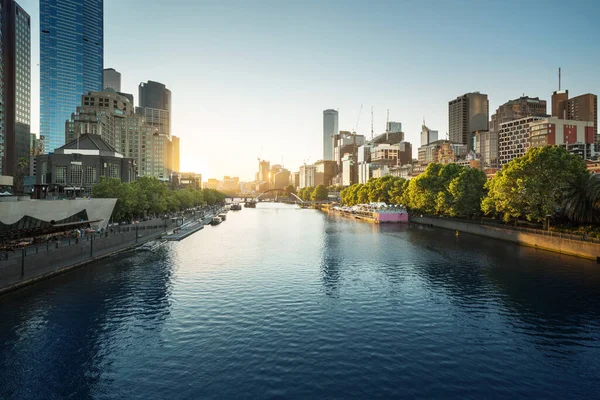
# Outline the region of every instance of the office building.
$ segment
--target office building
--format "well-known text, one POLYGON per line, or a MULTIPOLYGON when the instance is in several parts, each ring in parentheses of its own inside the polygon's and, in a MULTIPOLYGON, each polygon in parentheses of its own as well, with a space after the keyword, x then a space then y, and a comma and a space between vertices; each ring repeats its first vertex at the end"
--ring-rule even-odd
POLYGON ((323 111, 323 160, 333 160, 334 154, 333 156, 334 137, 339 133, 338 122, 338 111, 332 109, 328 109, 323 111))
POLYGON ((425 124, 422 125, 421 138, 421 146, 424 146, 430 143, 434 142, 438 140, 438 131, 429 129, 425 124))
POLYGON ((282 168, 272 176, 272 189, 284 189, 289 185, 290 179, 291 174, 290 171, 285 168, 282 168))
POLYGON ((113 68, 103 69, 103 83, 102 88, 103 90, 109 88, 117 92, 121 92, 121 74, 113 68))
POLYGON ((489 105, 487 95, 477 92, 473 92, 457 97, 456 99, 449 102, 449 140, 454 143, 465 144, 470 152, 474 147, 474 135, 476 131, 488 130, 489 120, 489 105))
POLYGON ((491 117, 489 130, 481 130, 476 133, 476 152, 480 157, 481 163, 483 168, 498 168, 498 134, 500 124, 532 116, 547 117, 547 104, 545 100, 542 100, 536 97, 523 96, 517 99, 511 100, 501 105, 491 117))
POLYGON ((204 188, 216 190, 218 190, 218 189, 221 184, 221 182, 214 178, 209 178, 207 182, 204 184, 204 188))
POLYGON ((224 176, 223 183, 223 190, 230 193, 235 193, 238 191, 239 185, 239 177, 236 177, 224 176))
POLYGON ((298 188, 300 183, 300 179, 299 172, 292 172, 290 176, 290 180, 289 184, 293 186, 294 188, 298 188))
POLYGON ((45 154, 36 157, 36 162, 39 167, 39 172, 36 176, 36 184, 50 186, 48 192, 58 194, 66 194, 66 191, 71 190, 75 196, 90 195, 94 184, 100 183, 100 178, 104 176, 108 179, 115 178, 119 179, 123 182, 133 182, 136 178, 134 159, 125 157, 118 152, 98 135, 92 134, 87 134, 53 151, 52 154, 45 154))
POLYGON ((524 155, 529 148, 531 143, 530 136, 530 124, 544 119, 543 117, 535 116, 528 117, 500 124, 499 126, 498 139, 498 166, 500 167, 517 157, 524 155))
MULTIPOLYGON (((171 175, 174 171, 172 166, 179 161, 178 150, 173 149, 173 138, 157 132, 153 126, 147 123, 144 117, 134 112, 132 103, 125 97, 115 93, 111 88, 100 92, 90 92, 81 96, 81 104, 67 121, 63 121, 63 134, 67 142, 73 141, 85 134, 96 134, 122 154, 136 160, 137 174, 141 176, 153 176, 164 181, 169 181, 171 175)), ((176 142, 178 148, 178 138, 176 142)))
POLYGON ((552 117, 556 117, 561 119, 577 121, 587 121, 592 123, 594 127, 594 131, 595 141, 598 142, 598 132, 597 95, 592 94, 590 93, 571 98, 568 97, 568 90, 560 90, 554 92, 552 96, 552 117))
POLYGON ((151 81, 139 84, 139 107, 137 110, 138 113, 145 116, 148 123, 154 126, 160 134, 171 135, 171 91, 162 83, 151 81))
POLYGON ((391 133, 395 133, 402 132, 402 124, 401 122, 397 122, 389 121, 386 125, 386 132, 391 133))
POLYGON ((529 127, 530 133, 531 147, 542 147, 548 145, 557 145, 565 147, 571 153, 580 155, 584 160, 588 160, 595 156, 595 149, 594 142, 595 138, 594 131, 594 123, 587 121, 579 121, 560 119, 555 117, 551 117, 530 123, 529 127))
POLYGON ((314 165, 305 165, 300 166, 299 171, 299 188, 301 189, 307 187, 315 187, 315 175, 316 169, 314 165))
POLYGON ((31 52, 31 18, 14 0, 0 0, 0 175, 14 176, 17 171, 17 165, 21 157, 29 160, 30 144, 31 52))
POLYGON ((265 160, 260 160, 259 158, 258 171, 258 172, 256 176, 256 181, 260 182, 264 182, 268 183, 269 182, 270 174, 270 162, 265 160))
POLYGON ((168 160, 167 167, 170 173, 179 173, 180 169, 180 138, 176 136, 172 135, 168 143, 168 160))
POLYGON ((196 189, 202 189, 202 174, 195 173, 191 172, 182 172, 178 174, 179 178, 179 187, 190 187, 196 189))
POLYGON ((454 162, 466 157, 468 153, 467 145, 465 144, 454 143, 447 140, 439 140, 430 143, 427 145, 419 147, 418 152, 418 164, 424 166, 431 163, 435 163, 439 162, 444 163, 454 162))
POLYGON ((320 160, 314 163, 315 169, 315 179, 314 186, 322 185, 327 186, 331 186, 334 178, 336 176, 337 164, 334 160, 320 160))
POLYGON ((103 0, 40 0, 40 134, 45 136, 47 152, 65 145, 64 124, 79 104, 80 96, 86 92, 102 90, 103 52, 103 0))

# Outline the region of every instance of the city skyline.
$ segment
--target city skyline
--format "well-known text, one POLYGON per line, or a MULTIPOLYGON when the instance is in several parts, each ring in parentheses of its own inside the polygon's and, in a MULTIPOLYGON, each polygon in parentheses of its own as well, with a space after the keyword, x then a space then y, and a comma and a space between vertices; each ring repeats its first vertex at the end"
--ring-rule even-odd
MULTIPOLYGON (((165 15, 162 7, 137 1, 124 4, 107 1, 104 8, 105 30, 104 68, 114 68, 123 75, 123 92, 135 93, 140 82, 152 80, 164 83, 173 93, 173 134, 182 137, 181 170, 200 172, 206 177, 235 175, 244 180, 253 180, 257 156, 279 163, 283 157, 285 166, 294 171, 307 158, 311 163, 322 157, 322 111, 329 108, 339 110, 339 128, 370 136, 371 125, 370 106, 374 107, 375 134, 383 132, 389 108, 391 120, 400 121, 416 155, 423 120, 444 139, 448 130, 447 103, 465 93, 476 91, 488 94, 490 110, 523 94, 549 101, 553 91, 558 89, 557 68, 561 65, 563 73, 562 87, 574 96, 599 92, 600 79, 595 72, 600 62, 596 43, 590 40, 573 41, 559 30, 548 29, 533 51, 525 34, 538 34, 531 23, 556 18, 558 2, 526 4, 524 12, 514 16, 509 7, 491 4, 484 9, 467 4, 460 6, 438 2, 436 16, 429 13, 431 5, 402 5, 386 1, 376 4, 336 2, 296 4, 248 4, 240 1, 225 5, 202 2, 174 1, 166 14, 178 16, 176 23, 167 23, 157 40, 140 41, 135 39, 148 36, 165 15), (461 35, 478 19, 487 23, 478 35, 461 35), (144 6, 145 23, 132 22, 130 16, 144 6), (565 54, 555 57, 540 63, 540 54, 565 54), (227 158, 221 157, 216 150, 225 147, 231 150, 227 158), (507 29, 506 21, 525 28, 518 31, 507 29), (239 27, 234 34, 224 27, 232 23, 239 27), (425 31, 418 27, 425 20, 432 28, 425 31), (156 56, 156 48, 164 49, 164 55, 156 56), (584 62, 575 54, 586 54, 584 62), (516 63, 520 74, 514 73, 516 63)), ((32 131, 38 134, 39 86, 39 9, 37 0, 18 2, 32 17, 32 131)), ((598 37, 598 29, 591 19, 597 4, 588 2, 589 12, 583 15, 574 10, 563 10, 560 15, 565 26, 576 23, 582 38, 598 37)))

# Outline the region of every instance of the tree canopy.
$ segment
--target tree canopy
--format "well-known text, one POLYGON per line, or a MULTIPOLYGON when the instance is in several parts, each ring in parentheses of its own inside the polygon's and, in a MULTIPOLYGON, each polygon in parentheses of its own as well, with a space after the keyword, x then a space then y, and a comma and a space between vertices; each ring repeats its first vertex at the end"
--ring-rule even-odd
POLYGON ((117 202, 113 211, 112 219, 119 221, 150 215, 159 215, 168 212, 179 211, 199 206, 219 204, 224 201, 225 195, 213 189, 196 189, 189 187, 185 189, 172 190, 164 183, 155 178, 147 177, 142 177, 132 183, 124 183, 115 178, 107 179, 101 176, 101 181, 92 188, 92 197, 101 198, 116 198, 117 202))

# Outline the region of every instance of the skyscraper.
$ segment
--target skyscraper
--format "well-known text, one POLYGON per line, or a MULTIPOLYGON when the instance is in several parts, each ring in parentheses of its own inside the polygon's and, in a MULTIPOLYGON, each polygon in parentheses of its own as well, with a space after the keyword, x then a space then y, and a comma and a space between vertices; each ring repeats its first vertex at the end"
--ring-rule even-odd
POLYGON ((167 89, 165 85, 161 83, 152 81, 145 83, 140 83, 139 88, 139 106, 136 110, 138 114, 145 116, 148 123, 152 124, 156 132, 169 136, 171 136, 171 91, 167 89))
POLYGON ((65 122, 76 109, 83 94, 92 91, 100 91, 102 87, 103 73, 103 0, 40 0, 40 133, 45 136, 46 152, 65 145, 65 122))
POLYGON ((332 109, 328 109, 323 111, 323 160, 334 160, 333 150, 333 146, 334 136, 339 133, 338 126, 338 111, 332 109))
POLYGON ((488 130, 489 124, 489 106, 487 94, 482 94, 478 92, 472 92, 459 97, 449 102, 449 140, 454 143, 466 144, 469 151, 474 148, 474 139, 475 132, 480 131, 488 130))
POLYGON ((103 69, 103 90, 109 88, 113 89, 116 92, 121 92, 121 74, 113 68, 103 69))
POLYGON ((30 17, 14 0, 0 0, 0 142, 1 174, 12 176, 16 174, 18 159, 23 158, 29 159, 30 145, 30 72, 31 68, 30 63, 31 58, 30 17))

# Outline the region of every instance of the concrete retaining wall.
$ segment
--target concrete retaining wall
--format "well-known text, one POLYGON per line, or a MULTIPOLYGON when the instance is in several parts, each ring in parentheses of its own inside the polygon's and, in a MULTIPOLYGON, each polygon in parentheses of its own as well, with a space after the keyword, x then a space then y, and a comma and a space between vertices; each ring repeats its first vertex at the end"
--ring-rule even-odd
POLYGON ((410 222, 421 224, 430 225, 442 228, 464 232, 492 238, 516 243, 527 246, 569 255, 596 260, 600 255, 600 246, 599 244, 531 233, 472 223, 463 222, 445 218, 419 217, 410 216, 410 222))

